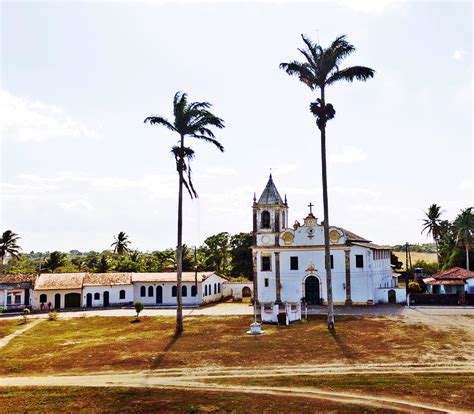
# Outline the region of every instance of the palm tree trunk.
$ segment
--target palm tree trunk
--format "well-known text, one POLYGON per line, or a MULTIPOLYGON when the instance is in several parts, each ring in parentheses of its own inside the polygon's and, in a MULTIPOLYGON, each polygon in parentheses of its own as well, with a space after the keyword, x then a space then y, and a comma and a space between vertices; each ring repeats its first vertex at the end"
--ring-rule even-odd
POLYGON ((467 242, 465 243, 466 259, 466 268, 469 272, 470 269, 469 258, 469 247, 467 242))
MULTIPOLYGON (((327 295, 327 310, 328 314, 327 316, 328 330, 334 330, 335 328, 334 317, 331 270, 330 259, 329 224, 328 203, 327 178, 326 155, 326 144, 325 123, 323 123, 321 130, 321 148, 322 170, 323 203, 324 217, 324 231, 325 253, 325 267, 326 273, 327 295)), ((324 88, 321 88, 321 105, 324 109, 325 104, 324 88)))
MULTIPOLYGON (((182 252, 183 248, 182 243, 182 230, 183 222, 182 218, 183 202, 183 173, 182 169, 183 161, 181 158, 178 162, 179 184, 178 207, 178 217, 177 250, 176 254, 177 270, 177 290, 176 294, 177 300, 176 332, 177 336, 183 332, 182 298, 182 252)), ((181 148, 184 148, 184 136, 181 134, 181 148)))
POLYGON ((437 258, 437 270, 439 273, 440 267, 440 257, 438 251, 438 243, 436 239, 433 241, 435 241, 435 245, 437 258))

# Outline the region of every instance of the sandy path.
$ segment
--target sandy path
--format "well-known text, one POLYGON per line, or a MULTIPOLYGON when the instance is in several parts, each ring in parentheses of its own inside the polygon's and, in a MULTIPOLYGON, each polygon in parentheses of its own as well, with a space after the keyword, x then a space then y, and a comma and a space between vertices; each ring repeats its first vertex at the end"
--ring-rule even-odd
POLYGON ((463 411, 454 409, 441 405, 430 404, 418 401, 377 395, 366 395, 313 388, 291 387, 273 387, 220 384, 202 381, 226 378, 275 377, 309 375, 329 375, 368 374, 382 373, 387 374, 425 373, 474 373, 474 365, 458 364, 450 364, 431 366, 412 364, 367 364, 349 365, 335 364, 333 365, 305 365, 285 367, 268 366, 252 370, 240 367, 233 367, 229 368, 221 367, 170 369, 116 373, 110 373, 70 376, 5 377, 0 379, 0 386, 44 386, 125 387, 141 387, 178 388, 235 393, 243 393, 292 396, 328 400, 340 403, 354 404, 363 406, 398 410, 402 412, 417 413, 462 413, 463 411))
POLYGON ((35 326, 41 322, 42 322, 42 319, 36 319, 32 321, 30 320, 25 327, 19 330, 18 330, 11 334, 5 337, 0 339, 0 349, 7 345, 11 340, 27 331, 35 326))

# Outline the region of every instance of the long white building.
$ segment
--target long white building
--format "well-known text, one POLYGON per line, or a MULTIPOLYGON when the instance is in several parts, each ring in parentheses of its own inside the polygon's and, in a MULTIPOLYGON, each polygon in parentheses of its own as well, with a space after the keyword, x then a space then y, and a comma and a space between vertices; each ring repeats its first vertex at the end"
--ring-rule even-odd
MULTIPOLYGON (((253 245, 254 283, 255 296, 262 307, 262 320, 276 322, 278 313, 286 313, 288 321, 300 319, 302 302, 310 304, 325 304, 327 299, 323 226, 314 215, 311 210, 301 224, 297 220, 290 228, 288 224, 288 202, 282 199, 270 175, 269 181, 258 201, 254 196, 253 213, 253 227, 254 241, 253 245)), ((406 302, 405 291, 397 288, 397 280, 392 273, 389 250, 340 227, 330 226, 330 232, 333 299, 336 304, 367 304, 393 302, 406 302)))

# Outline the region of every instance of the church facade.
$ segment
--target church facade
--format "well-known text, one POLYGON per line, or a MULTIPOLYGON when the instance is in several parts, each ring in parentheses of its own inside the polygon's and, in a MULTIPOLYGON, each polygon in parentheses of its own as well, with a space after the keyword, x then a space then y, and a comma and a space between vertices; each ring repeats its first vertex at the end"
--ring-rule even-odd
MULTIPOLYGON (((320 305, 326 304, 326 284, 325 259, 323 226, 313 214, 311 203, 309 215, 300 224, 297 220, 290 228, 288 221, 288 204, 286 198, 282 199, 271 177, 258 201, 254 195, 253 212, 253 239, 254 293, 262 310, 262 321, 277 322, 278 315, 285 314, 287 323, 301 318, 301 303, 320 305)), ((333 298, 335 304, 364 304, 406 302, 405 289, 397 289, 398 283, 392 272, 389 250, 340 227, 331 226, 329 230, 331 249, 331 267, 333 298)))

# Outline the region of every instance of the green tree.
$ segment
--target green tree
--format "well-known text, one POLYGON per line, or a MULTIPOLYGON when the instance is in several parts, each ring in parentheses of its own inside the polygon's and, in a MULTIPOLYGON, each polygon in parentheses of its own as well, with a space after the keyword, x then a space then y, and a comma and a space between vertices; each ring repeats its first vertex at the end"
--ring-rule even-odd
POLYGON ((6 230, 2 235, 0 239, 0 248, 1 270, 3 273, 3 267, 5 256, 9 255, 15 258, 19 258, 21 248, 18 244, 18 240, 21 238, 17 234, 10 230, 6 230))
POLYGON ((205 267, 222 274, 228 274, 228 265, 230 261, 230 235, 226 232, 223 232, 213 235, 205 239, 202 249, 206 257, 205 267))
POLYGON ((153 125, 160 125, 178 134, 180 138, 179 145, 173 146, 171 151, 175 158, 177 171, 179 176, 178 195, 177 255, 176 253, 177 273, 177 308, 176 333, 180 334, 183 330, 182 303, 181 290, 182 280, 183 260, 182 251, 183 253, 182 230, 183 186, 185 186, 191 198, 198 196, 192 184, 190 162, 194 155, 194 149, 185 146, 185 137, 195 138, 213 144, 222 152, 225 151, 223 147, 216 139, 210 127, 215 127, 220 129, 224 127, 223 120, 212 114, 209 110, 211 104, 207 102, 196 102, 188 103, 186 93, 176 92, 173 102, 174 120, 173 124, 165 118, 160 116, 152 116, 145 118, 144 122, 153 125))
POLYGON ((116 238, 114 235, 114 237, 115 241, 110 246, 114 248, 114 253, 119 254, 117 255, 122 256, 128 254, 130 241, 128 240, 128 236, 125 232, 121 231, 116 238))
POLYGON ((461 211, 462 212, 458 215, 453 224, 454 232, 457 244, 463 246, 465 250, 466 264, 466 269, 470 270, 469 252, 471 247, 473 243, 474 227, 474 214, 472 211, 472 206, 461 211))
POLYGON ((108 272, 111 266, 110 262, 108 258, 105 254, 102 254, 99 262, 96 268, 94 269, 99 273, 104 273, 108 272))
POLYGON ((49 257, 46 258, 43 264, 42 269, 53 273, 60 268, 68 265, 68 262, 65 254, 58 251, 55 251, 50 253, 49 257))
POLYGON ((231 276, 244 276, 251 280, 253 279, 252 252, 251 248, 252 244, 252 233, 241 233, 231 236, 230 240, 231 270, 231 276))
POLYGON ((320 97, 310 104, 310 111, 316 118, 316 123, 320 131, 321 141, 322 176, 324 223, 325 255, 325 265, 327 284, 328 318, 328 330, 334 330, 334 319, 332 285, 330 258, 329 223, 326 156, 326 127, 327 121, 334 118, 335 112, 333 105, 326 102, 325 91, 327 87, 339 81, 347 81, 352 82, 356 80, 365 81, 374 76, 375 70, 362 66, 354 66, 341 69, 339 64, 356 50, 354 46, 347 41, 344 35, 336 38, 328 48, 324 48, 304 35, 302 36, 305 47, 299 50, 306 59, 302 62, 295 61, 280 64, 280 68, 290 75, 295 76, 312 90, 320 89, 320 97))
POLYGON ((432 204, 425 213, 426 217, 423 221, 423 228, 421 232, 423 234, 424 231, 427 231, 427 236, 432 235, 436 248, 437 259, 438 267, 438 271, 440 266, 440 261, 438 249, 438 244, 441 234, 441 221, 440 217, 443 212, 441 209, 441 207, 436 204, 432 204))

